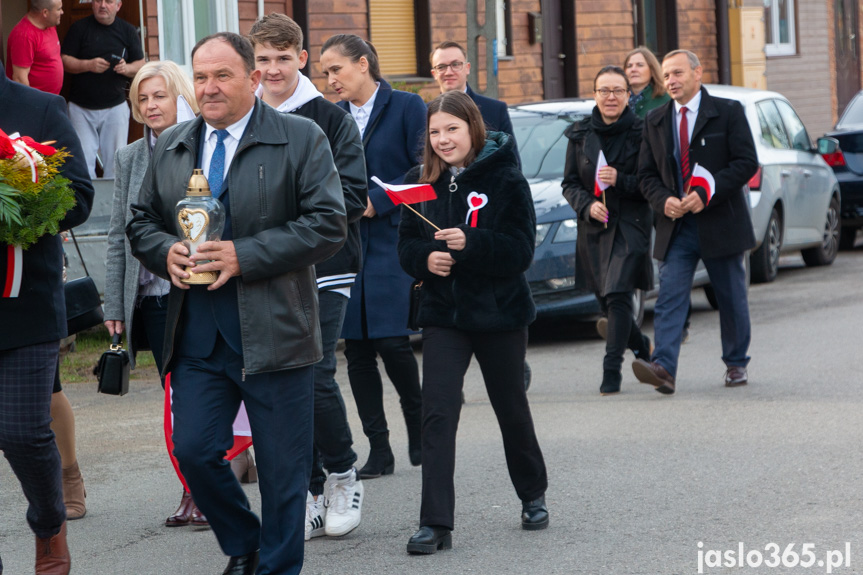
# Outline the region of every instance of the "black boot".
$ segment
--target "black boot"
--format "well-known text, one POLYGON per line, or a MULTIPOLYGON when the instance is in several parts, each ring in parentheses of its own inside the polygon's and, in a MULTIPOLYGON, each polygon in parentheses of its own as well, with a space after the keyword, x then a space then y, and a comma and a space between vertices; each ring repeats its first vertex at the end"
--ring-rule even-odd
POLYGON ((604 370, 602 383, 600 389, 601 395, 612 395, 620 392, 622 377, 620 370, 604 370))
POLYGON ((388 440, 389 432, 379 434, 370 438, 371 449, 366 463, 359 471, 359 479, 365 479, 377 478, 383 475, 393 474, 394 470, 394 456, 388 440))
POLYGON ((639 346, 632 348, 632 350, 637 359, 642 359, 649 362, 652 354, 652 346, 650 338, 646 335, 641 334, 641 341, 639 346))
POLYGON ((407 552, 410 554, 433 554, 438 550, 446 550, 452 548, 452 543, 451 530, 443 527, 423 526, 411 537, 407 546, 407 552))
POLYGON ((407 432, 408 436, 408 441, 409 459, 412 466, 419 466, 422 462, 422 450, 421 431, 422 427, 421 416, 417 415, 406 421, 407 432))
POLYGON ((541 530, 547 528, 549 523, 549 515, 544 496, 544 495, 532 501, 523 501, 523 509, 521 518, 522 524, 522 528, 526 530, 541 530))

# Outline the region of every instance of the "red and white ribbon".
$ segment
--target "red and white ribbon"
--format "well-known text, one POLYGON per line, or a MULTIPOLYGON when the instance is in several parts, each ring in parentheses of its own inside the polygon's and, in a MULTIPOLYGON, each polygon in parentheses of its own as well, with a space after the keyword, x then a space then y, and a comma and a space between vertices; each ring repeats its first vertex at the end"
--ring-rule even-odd
POLYGON ((7 254, 6 279, 3 288, 3 298, 15 298, 19 296, 22 275, 23 261, 23 252, 20 246, 7 245, 7 254))
POLYGON ((477 225, 478 211, 488 204, 488 195, 473 191, 467 195, 467 200, 469 208, 466 217, 465 224, 476 229, 477 225))
POLYGON ((38 183, 38 174, 37 161, 35 155, 36 153, 19 140, 20 134, 16 132, 9 137, 15 150, 22 154, 29 164, 31 169, 31 178, 33 183, 38 183))

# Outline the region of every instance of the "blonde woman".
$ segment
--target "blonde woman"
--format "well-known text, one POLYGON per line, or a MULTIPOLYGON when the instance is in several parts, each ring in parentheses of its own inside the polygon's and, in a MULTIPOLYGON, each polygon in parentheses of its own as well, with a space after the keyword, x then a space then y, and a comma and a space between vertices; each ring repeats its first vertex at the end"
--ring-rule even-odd
MULTIPOLYGON (((162 351, 170 283, 150 273, 132 255, 124 230, 131 218, 130 205, 135 203, 156 142, 163 131, 177 123, 178 99, 182 97, 193 112, 197 113, 197 105, 192 84, 179 67, 170 60, 146 63, 134 77, 130 87, 130 99, 133 118, 145 126, 143 138, 119 150, 115 157, 115 182, 112 214, 108 237, 105 303, 105 323, 111 335, 126 332, 132 367, 135 367, 135 354, 140 349, 151 349, 160 375, 163 367, 162 351)), ((166 526, 207 525, 207 520, 197 509, 189 493, 184 490, 182 500, 176 512, 166 519, 166 526)))

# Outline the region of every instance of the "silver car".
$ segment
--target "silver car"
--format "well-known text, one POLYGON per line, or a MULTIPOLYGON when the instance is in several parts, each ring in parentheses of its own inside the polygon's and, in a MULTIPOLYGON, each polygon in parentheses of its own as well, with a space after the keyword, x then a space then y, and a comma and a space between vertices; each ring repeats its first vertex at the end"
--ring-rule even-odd
POLYGON ((776 277, 781 253, 800 251, 807 266, 830 265, 838 253, 840 226, 840 194, 838 182, 833 172, 813 145, 804 125, 788 100, 779 93, 722 85, 706 85, 710 95, 737 100, 743 104, 756 146, 760 169, 749 182, 751 213, 757 244, 751 255, 751 282, 772 282, 776 277))

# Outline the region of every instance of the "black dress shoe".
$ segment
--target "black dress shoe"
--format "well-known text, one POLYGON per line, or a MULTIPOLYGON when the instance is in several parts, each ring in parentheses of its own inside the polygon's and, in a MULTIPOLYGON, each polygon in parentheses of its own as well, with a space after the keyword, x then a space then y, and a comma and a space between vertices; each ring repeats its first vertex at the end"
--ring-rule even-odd
POLYGON ((549 515, 544 496, 544 495, 537 499, 530 501, 523 501, 523 507, 521 519, 522 521, 522 528, 526 530, 541 530, 547 528, 549 523, 549 515))
POLYGON ((407 545, 407 552, 410 554, 434 554, 438 550, 446 550, 452 548, 452 543, 451 530, 443 527, 427 526, 422 526, 410 539, 407 545))
POLYGON ((227 566, 222 575, 254 575, 259 563, 259 551, 255 551, 243 556, 231 557, 227 566))

